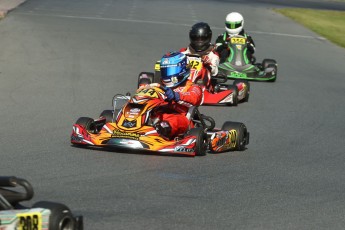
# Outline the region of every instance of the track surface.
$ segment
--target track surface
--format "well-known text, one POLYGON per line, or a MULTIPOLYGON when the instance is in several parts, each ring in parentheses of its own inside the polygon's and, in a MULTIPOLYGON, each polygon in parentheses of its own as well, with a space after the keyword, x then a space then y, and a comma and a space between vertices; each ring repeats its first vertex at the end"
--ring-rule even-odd
POLYGON ((345 138, 344 75, 345 51, 290 20, 270 10, 270 3, 245 4, 240 1, 191 1, 86 0, 80 1, 58 0, 30 0, 0 22, 0 105, 1 149, 0 174, 26 178, 34 185, 36 196, 29 204, 42 200, 53 200, 67 204, 74 213, 84 215, 86 229, 304 229, 343 229, 345 225, 345 189, 344 156, 345 138), (231 10, 243 12, 246 20, 245 26, 257 44, 257 60, 274 57, 279 63, 278 78, 276 83, 251 83, 251 101, 236 108, 224 107, 201 107, 202 112, 213 116, 220 127, 225 120, 243 121, 252 135, 247 151, 220 154, 194 158, 174 157, 89 150, 71 147, 69 140, 72 125, 79 116, 97 117, 102 110, 110 108, 112 95, 135 90, 137 76, 140 71, 152 71, 154 62, 167 51, 176 50, 188 44, 188 32, 191 25, 198 21, 206 21, 213 27, 214 36, 222 32, 224 16, 231 10))

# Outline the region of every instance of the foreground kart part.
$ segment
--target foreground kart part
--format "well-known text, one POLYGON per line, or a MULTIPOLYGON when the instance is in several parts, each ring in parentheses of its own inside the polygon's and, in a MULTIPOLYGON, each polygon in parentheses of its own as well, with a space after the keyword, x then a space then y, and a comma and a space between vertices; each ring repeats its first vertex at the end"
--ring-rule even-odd
POLYGON ((246 54, 247 50, 247 38, 239 35, 231 37, 231 38, 228 44, 228 47, 230 51, 230 57, 223 57, 227 55, 227 52, 221 53, 221 63, 219 66, 219 71, 224 74, 230 79, 242 79, 254 81, 262 81, 275 82, 277 77, 277 62, 273 59, 265 59, 260 63, 253 64, 248 59, 246 54))
MULTIPOLYGON (((246 80, 239 80, 231 84, 225 84, 228 80, 227 75, 223 74, 220 74, 211 78, 208 82, 202 75, 203 69, 207 69, 204 66, 200 56, 195 54, 187 54, 187 56, 190 68, 190 75, 189 79, 195 83, 200 85, 203 90, 203 98, 202 105, 224 105, 237 106, 239 102, 248 102, 249 98, 250 88, 250 83, 246 80)), ((155 65, 155 73, 145 72, 141 72, 138 77, 138 87, 148 84, 153 83, 160 83, 160 61, 157 61, 155 65)))
POLYGON ((61 230, 83 230, 83 220, 82 216, 73 216, 70 209, 66 205, 54 202, 42 201, 35 203, 31 208, 22 206, 19 202, 30 200, 34 194, 33 189, 30 183, 23 179, 15 177, 0 177, 0 229, 38 229, 61 230), (10 188, 14 188, 19 187, 25 191, 21 192, 10 188))
POLYGON ((210 151, 213 152, 221 152, 226 151, 229 147, 229 146, 233 149, 238 151, 242 151, 246 148, 244 147, 249 144, 249 132, 248 132, 246 127, 243 123, 237 122, 231 122, 229 121, 224 123, 221 129, 222 130, 226 130, 224 131, 210 134, 212 135, 210 145, 210 151))
MULTIPOLYGON (((103 110, 99 118, 95 119, 87 117, 80 117, 73 126, 71 137, 71 143, 78 146, 101 147, 111 147, 142 151, 146 151, 191 156, 201 156, 205 155, 210 143, 210 138, 216 133, 227 133, 225 140, 213 143, 213 152, 240 150, 237 145, 229 145, 230 140, 234 141, 240 138, 249 139, 249 133, 247 132, 241 136, 236 131, 216 129, 214 119, 199 112, 198 107, 191 107, 186 116, 190 123, 190 129, 184 134, 180 134, 172 140, 167 139, 158 132, 154 126, 157 122, 154 115, 156 111, 161 110, 166 111, 168 103, 165 100, 164 90, 158 87, 145 85, 147 86, 139 89, 133 97, 117 95, 113 98, 113 110, 103 110), (118 107, 122 100, 127 102, 123 107, 118 107)), ((240 143, 248 144, 250 142, 241 140, 240 143)))

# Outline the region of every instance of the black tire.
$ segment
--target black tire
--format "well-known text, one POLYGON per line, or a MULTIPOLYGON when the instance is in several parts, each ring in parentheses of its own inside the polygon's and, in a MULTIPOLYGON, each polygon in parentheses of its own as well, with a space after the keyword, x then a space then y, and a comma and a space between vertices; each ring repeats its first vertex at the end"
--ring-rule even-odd
POLYGON ((154 73, 148 72, 141 72, 138 77, 138 87, 137 85, 138 89, 140 85, 143 84, 150 84, 154 82, 154 73))
POLYGON ((265 69, 269 66, 268 65, 272 64, 276 65, 277 62, 273 59, 264 59, 262 62, 262 68, 265 69))
POLYGON ((268 81, 271 82, 275 82, 277 77, 277 68, 276 64, 268 64, 267 68, 274 68, 275 69, 274 72, 275 78, 274 78, 268 81))
POLYGON ((246 88, 245 95, 246 95, 244 99, 243 100, 242 98, 243 102, 247 102, 249 101, 250 91, 250 84, 248 80, 246 80, 236 79, 235 81, 234 79, 233 85, 235 86, 239 83, 243 82, 247 86, 246 88))
POLYGON ((228 121, 224 123, 221 129, 226 131, 231 130, 235 130, 237 134, 236 139, 234 142, 235 145, 233 149, 232 150, 242 151, 244 150, 246 145, 249 144, 249 132, 248 132, 246 127, 243 123, 239 122, 234 122, 228 121))
POLYGON ((83 126, 85 129, 86 127, 86 130, 90 131, 94 131, 94 126, 93 128, 94 120, 94 119, 87 117, 80 117, 76 122, 76 124, 83 126))
POLYGON ((227 88, 228 90, 232 90, 233 92, 233 103, 230 105, 234 106, 237 106, 238 104, 238 90, 237 86, 233 85, 228 85, 227 88))
POLYGON ((196 156, 204 156, 206 155, 207 147, 207 135, 202 127, 197 127, 199 128, 193 128, 188 131, 187 135, 193 135, 197 137, 196 142, 196 148, 195 150, 196 156))
POLYGON ((49 230, 74 230, 76 227, 76 223, 70 209, 65 205, 63 204, 52 202, 44 201, 40 201, 33 205, 33 208, 41 208, 48 209, 52 212, 49 218, 49 230))

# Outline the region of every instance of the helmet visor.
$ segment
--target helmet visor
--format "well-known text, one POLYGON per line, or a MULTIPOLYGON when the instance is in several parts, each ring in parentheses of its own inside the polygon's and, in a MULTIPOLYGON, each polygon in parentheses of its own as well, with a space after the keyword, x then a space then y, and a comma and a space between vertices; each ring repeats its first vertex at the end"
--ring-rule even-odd
POLYGON ((225 22, 226 27, 229 29, 236 29, 242 26, 242 22, 225 22))
POLYGON ((204 41, 208 39, 210 37, 206 34, 201 35, 199 34, 191 34, 190 37, 191 40, 196 41, 204 41))
POLYGON ((164 78, 170 78, 174 76, 178 76, 181 72, 183 72, 185 67, 180 65, 173 64, 170 64, 166 65, 161 65, 161 77, 164 78))

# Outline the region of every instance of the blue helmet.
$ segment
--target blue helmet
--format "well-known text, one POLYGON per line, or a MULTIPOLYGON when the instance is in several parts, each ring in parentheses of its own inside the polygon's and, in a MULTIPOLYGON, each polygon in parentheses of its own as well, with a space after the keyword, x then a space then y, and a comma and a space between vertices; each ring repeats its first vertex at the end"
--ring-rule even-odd
POLYGON ((161 81, 165 86, 170 87, 175 87, 179 85, 183 82, 189 77, 189 72, 190 74, 189 68, 187 68, 187 58, 185 54, 178 52, 171 52, 169 53, 164 55, 161 60, 160 64, 161 76, 161 81))

